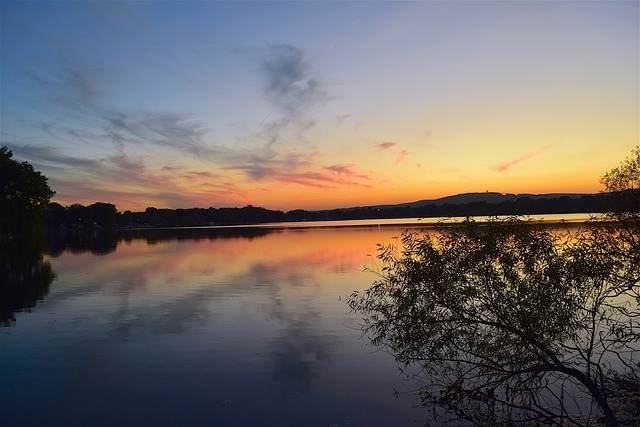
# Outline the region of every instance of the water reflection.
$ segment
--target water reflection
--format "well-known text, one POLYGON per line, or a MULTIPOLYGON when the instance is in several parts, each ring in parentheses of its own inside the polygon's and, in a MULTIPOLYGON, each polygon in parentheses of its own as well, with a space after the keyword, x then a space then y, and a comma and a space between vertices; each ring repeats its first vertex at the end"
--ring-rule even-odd
POLYGON ((47 251, 52 256, 59 256, 64 253, 78 254, 88 252, 98 255, 106 255, 116 250, 119 243, 140 240, 146 241, 150 245, 168 241, 176 241, 209 239, 258 238, 277 231, 277 229, 257 228, 176 228, 172 229, 139 229, 125 230, 105 229, 83 230, 65 230, 52 233, 47 237, 47 251))
POLYGON ((51 244, 51 266, 58 276, 48 295, 32 313, 19 313, 14 327, 3 329, 2 374, 3 423, 10 425, 314 425, 413 425, 411 400, 394 400, 393 389, 403 387, 391 355, 373 352, 359 339, 358 320, 339 299, 354 289, 366 289, 373 279, 362 267, 370 262, 378 242, 389 241, 402 230, 368 227, 348 229, 281 230, 259 229, 205 230, 153 230, 66 236, 51 244), (36 403, 28 396, 47 395, 36 403))
POLYGON ((47 236, 47 252, 53 257, 57 257, 64 253, 80 254, 85 252, 89 252, 98 255, 106 255, 116 250, 119 238, 116 230, 108 230, 97 229, 95 230, 68 230, 56 232, 47 236))
POLYGON ((31 309, 48 294, 50 286, 55 277, 50 262, 44 259, 44 239, 35 236, 31 239, 11 238, 3 238, 0 242, 0 293, 0 325, 9 326, 15 322, 15 313, 31 309))

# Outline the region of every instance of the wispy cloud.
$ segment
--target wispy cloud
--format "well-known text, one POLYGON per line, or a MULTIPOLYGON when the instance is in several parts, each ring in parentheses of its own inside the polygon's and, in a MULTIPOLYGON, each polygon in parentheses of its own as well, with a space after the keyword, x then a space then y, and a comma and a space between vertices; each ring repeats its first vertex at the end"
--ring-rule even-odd
MULTIPOLYGON (((336 188, 347 183, 339 180, 316 164, 319 154, 318 150, 307 138, 308 133, 315 125, 314 110, 329 101, 331 97, 324 82, 320 79, 306 53, 300 48, 286 44, 270 45, 261 61, 259 69, 263 82, 262 92, 272 109, 250 134, 253 147, 250 151, 237 150, 227 154, 226 162, 221 168, 228 171, 238 171, 251 180, 266 181, 270 180, 317 187, 336 188), (255 147, 260 141, 264 145, 255 147)), ((335 117, 339 122, 347 119, 349 115, 335 117)))
POLYGON ((270 46, 267 55, 261 63, 265 81, 265 93, 272 104, 282 113, 288 116, 299 116, 312 106, 326 102, 328 95, 322 82, 311 75, 310 66, 304 52, 300 49, 290 45, 283 44, 270 46))
POLYGON ((406 150, 402 150, 398 152, 398 155, 394 164, 397 165, 398 165, 404 162, 405 158, 410 154, 410 152, 406 150))
POLYGON ((241 204, 244 205, 251 203, 250 192, 231 181, 226 181, 216 180, 212 182, 211 181, 201 184, 203 192, 200 202, 200 206, 210 206, 214 202, 219 205, 233 206, 241 204))
POLYGON ((280 154, 267 149, 253 153, 247 153, 239 154, 235 157, 233 162, 221 168, 223 170, 235 170, 243 172, 248 177, 255 180, 265 180, 274 179, 284 171, 296 171, 313 167, 314 161, 317 155, 316 153, 305 153, 293 152, 281 154, 280 154))
POLYGON ((333 189, 362 186, 368 187, 370 182, 373 178, 368 174, 360 172, 355 164, 342 164, 320 167, 315 165, 317 160, 317 153, 290 153, 286 155, 278 155, 272 158, 268 158, 256 156, 246 163, 224 167, 223 170, 238 171, 254 180, 265 181, 273 181, 324 189, 333 189))
POLYGON ((375 145, 375 147, 381 150, 386 150, 397 146, 398 144, 399 143, 391 142, 382 142, 380 143, 375 145))
POLYGON ((93 110, 102 102, 102 98, 105 91, 105 84, 108 80, 108 73, 104 69, 76 56, 70 56, 66 54, 60 56, 58 67, 41 70, 23 69, 24 76, 28 78, 35 93, 45 100, 63 108, 67 114, 74 112, 83 115, 93 110))
POLYGON ((109 73, 104 67, 100 67, 78 58, 63 61, 64 66, 51 73, 53 78, 39 71, 29 71, 28 75, 40 98, 49 104, 44 112, 50 117, 39 122, 34 126, 50 136, 66 141, 72 136, 75 141, 88 144, 101 145, 105 142, 111 142, 117 151, 122 151, 129 145, 142 145, 146 144, 164 146, 200 158, 210 159, 219 158, 221 148, 211 144, 207 139, 211 130, 194 117, 182 113, 124 109, 117 106, 109 105, 108 92, 109 73))
POLYGON ((212 142, 212 129, 196 118, 179 112, 163 112, 139 110, 127 110, 109 105, 104 96, 105 91, 103 75, 109 74, 101 69, 79 59, 69 62, 52 78, 32 71, 31 77, 45 98, 56 106, 50 120, 41 121, 39 126, 42 131, 63 140, 69 136, 80 142, 104 147, 104 143, 111 143, 115 152, 124 153, 132 146, 137 151, 144 150, 144 146, 159 146, 231 169, 244 170, 249 178, 262 179, 269 176, 273 163, 294 163, 295 167, 312 166, 307 160, 301 162, 286 153, 282 143, 298 144, 306 141, 305 136, 315 124, 315 119, 310 114, 313 107, 321 105, 329 99, 329 95, 320 79, 313 72, 313 68, 304 51, 291 45, 274 45, 269 47, 260 64, 260 70, 263 81, 263 94, 277 114, 268 114, 252 133, 263 143, 263 147, 247 146, 240 147, 229 145, 229 141, 212 142), (70 115, 81 119, 68 120, 70 115))
POLYGON ((527 161, 535 158, 539 156, 545 152, 554 145, 553 144, 549 144, 538 149, 534 151, 528 153, 522 156, 512 160, 493 167, 491 168, 495 171, 500 173, 504 172, 508 170, 512 167, 516 165, 527 161))
MULTIPOLYGON (((321 152, 306 136, 316 123, 315 110, 329 101, 332 97, 305 50, 289 45, 271 45, 260 59, 258 68, 262 82, 261 93, 272 109, 241 144, 232 144, 233 140, 215 140, 214 129, 195 116, 176 111, 158 111, 114 105, 109 93, 110 71, 77 58, 66 62, 53 73, 32 70, 30 77, 37 90, 37 96, 44 102, 43 113, 32 125, 41 135, 64 142, 55 148, 47 143, 40 145, 15 144, 11 148, 45 172, 58 193, 57 200, 84 203, 98 200, 131 206, 181 206, 235 204, 249 202, 256 181, 271 189, 281 184, 304 186, 328 190, 352 187, 371 187, 374 175, 363 172, 354 164, 323 165, 321 152), (194 160, 201 165, 194 167, 194 160)), ((337 122, 348 120, 350 114, 335 116, 337 122)), ((380 143, 379 149, 389 149, 396 143, 380 143)))
POLYGON ((371 182, 373 179, 371 175, 358 171, 357 165, 351 164, 337 164, 299 173, 283 173, 277 180, 327 190, 354 187, 372 188, 371 182))
POLYGON ((91 203, 97 201, 111 202, 141 208, 158 205, 173 207, 209 206, 224 203, 233 205, 244 202, 248 198, 246 193, 233 184, 221 180, 226 178, 207 171, 193 171, 183 172, 179 167, 165 167, 155 171, 147 165, 143 156, 131 156, 121 152, 95 159, 89 159, 60 155, 60 149, 49 147, 21 146, 11 145, 10 148, 20 157, 39 167, 50 179, 50 184, 57 192, 55 199, 63 203, 91 203))
POLYGON ((223 176, 219 174, 215 174, 211 172, 203 171, 190 171, 180 174, 179 176, 189 181, 197 181, 215 179, 219 179, 223 176))
POLYGON ((61 149, 48 146, 39 146, 8 144, 9 147, 18 157, 27 159, 39 169, 54 169, 77 168, 95 169, 101 166, 100 161, 97 160, 61 155, 61 149))
MULTIPOLYGON (((377 144, 373 147, 381 151, 386 151, 398 147, 399 144, 395 142, 386 141, 377 144)), ((397 152, 397 156, 394 165, 398 165, 404 162, 405 158, 411 153, 404 149, 397 152)))
POLYGON ((262 141, 267 149, 274 154, 288 144, 305 145, 312 145, 306 138, 307 133, 317 123, 312 113, 314 109, 323 105, 331 98, 325 84, 316 73, 312 63, 308 58, 306 52, 297 47, 285 44, 269 45, 261 60, 259 70, 263 84, 261 93, 270 105, 271 111, 266 114, 264 119, 253 129, 250 135, 254 141, 262 141))
POLYGON ((127 144, 134 144, 138 145, 147 144, 158 145, 178 150, 183 153, 187 153, 197 158, 210 160, 220 158, 224 149, 206 142, 205 138, 211 130, 197 120, 188 116, 175 113, 136 112, 130 113, 111 111, 105 113, 102 118, 103 122, 103 129, 107 136, 114 144, 117 149, 122 150, 127 144))

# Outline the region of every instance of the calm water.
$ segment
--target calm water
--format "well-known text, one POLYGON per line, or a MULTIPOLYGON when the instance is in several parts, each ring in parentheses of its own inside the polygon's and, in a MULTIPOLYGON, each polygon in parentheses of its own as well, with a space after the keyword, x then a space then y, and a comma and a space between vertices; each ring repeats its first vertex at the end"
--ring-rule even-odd
MULTIPOLYGON (((339 223, 301 223, 261 227, 148 230, 57 235, 40 248, 31 243, 3 242, 0 258, 6 261, 0 276, 2 291, 0 341, 0 425, 14 426, 418 426, 427 418, 407 391, 414 385, 389 354, 372 347, 359 331, 360 316, 352 314, 340 298, 369 287, 377 277, 363 268, 376 266, 377 243, 391 243, 407 228, 420 229, 426 221, 395 220, 339 223), (24 282, 11 291, 10 283, 24 282)), ((577 221, 586 217, 571 215, 567 219, 577 221)))
MULTIPOLYGON (((32 308, 15 312, 15 320, 1 328, 1 404, 0 421, 1 425, 84 426, 216 426, 287 425, 304 426, 401 426, 420 425, 421 409, 413 409, 414 398, 409 394, 394 398, 394 393, 410 386, 391 355, 371 347, 358 331, 359 316, 353 315, 339 298, 370 286, 376 276, 362 270, 375 261, 376 243, 390 243, 407 225, 373 226, 338 228, 203 229, 128 231, 118 235, 71 235, 68 241, 57 237, 39 265, 50 263, 55 279, 42 293, 47 295, 32 308)), ((39 266, 27 269, 37 276, 39 266)))

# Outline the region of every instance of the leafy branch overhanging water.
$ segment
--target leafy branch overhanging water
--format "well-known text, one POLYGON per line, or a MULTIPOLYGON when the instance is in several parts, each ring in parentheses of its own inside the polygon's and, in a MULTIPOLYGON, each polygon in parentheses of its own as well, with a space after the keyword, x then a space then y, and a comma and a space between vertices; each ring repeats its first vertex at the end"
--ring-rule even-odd
POLYGON ((631 398, 639 399, 638 331, 639 277, 638 241, 639 217, 629 216, 618 221, 594 219, 583 228, 563 231, 517 218, 479 224, 470 220, 457 227, 438 230, 434 233, 404 232, 399 246, 381 246, 379 257, 383 264, 378 281, 364 293, 354 292, 347 301, 352 309, 365 315, 363 329, 374 345, 387 347, 402 364, 420 366, 417 390, 421 403, 431 407, 436 418, 444 413, 481 425, 535 423, 588 425, 598 420, 610 425, 640 420, 637 407, 628 407, 631 398))

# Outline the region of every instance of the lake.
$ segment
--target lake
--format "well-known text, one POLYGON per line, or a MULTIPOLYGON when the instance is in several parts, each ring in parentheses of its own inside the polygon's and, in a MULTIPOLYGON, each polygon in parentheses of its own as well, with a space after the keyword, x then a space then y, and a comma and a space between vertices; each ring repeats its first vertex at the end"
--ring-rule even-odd
POLYGON ((390 242, 407 226, 363 226, 351 227, 148 230, 103 235, 86 233, 55 238, 45 258, 56 275, 45 298, 29 311, 15 313, 15 321, 1 329, 2 425, 209 426, 283 425, 344 426, 369 425, 416 425, 413 419, 421 419, 420 411, 412 408, 413 399, 409 394, 394 398, 394 388, 399 391, 407 387, 393 357, 368 345, 358 328, 359 320, 340 299, 353 291, 366 289, 376 277, 362 270, 371 265, 377 242, 390 242))
MULTIPOLYGON (((377 243, 393 243, 405 228, 422 228, 426 223, 415 220, 338 223, 270 225, 261 227, 192 228, 192 229, 97 231, 55 236, 47 243, 47 253, 20 272, 33 282, 52 282, 27 296, 33 300, 13 308, 14 318, 1 328, 1 422, 4 426, 419 426, 426 418, 408 390, 413 386, 391 355, 370 346, 368 339, 360 337, 360 315, 351 314, 342 299, 355 290, 366 290, 377 277, 363 267, 376 267, 377 243)), ((15 263, 21 251, 6 249, 15 263)))

